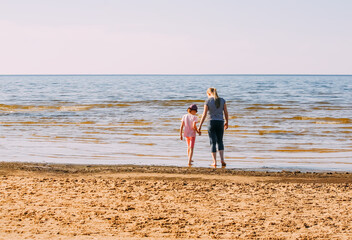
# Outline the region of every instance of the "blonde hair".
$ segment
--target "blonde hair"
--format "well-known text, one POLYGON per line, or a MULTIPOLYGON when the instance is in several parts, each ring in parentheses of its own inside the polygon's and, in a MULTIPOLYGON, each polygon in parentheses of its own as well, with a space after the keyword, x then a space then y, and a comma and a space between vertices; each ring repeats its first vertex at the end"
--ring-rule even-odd
POLYGON ((219 108, 220 106, 220 99, 217 93, 217 92, 216 88, 210 87, 212 88, 208 88, 207 92, 211 94, 214 98, 216 107, 219 108))

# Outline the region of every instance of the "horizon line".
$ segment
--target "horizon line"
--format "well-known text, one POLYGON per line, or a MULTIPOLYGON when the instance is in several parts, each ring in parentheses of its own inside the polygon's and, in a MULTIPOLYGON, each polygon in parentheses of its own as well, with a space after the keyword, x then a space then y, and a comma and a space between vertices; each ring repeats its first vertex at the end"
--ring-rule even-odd
POLYGON ((352 76, 352 72, 351 74, 285 74, 278 74, 274 73, 268 74, 249 74, 251 73, 238 74, 232 73, 234 74, 222 74, 220 73, 214 74, 164 74, 115 74, 117 73, 111 74, 88 74, 82 73, 84 74, 0 74, 0 76, 352 76))

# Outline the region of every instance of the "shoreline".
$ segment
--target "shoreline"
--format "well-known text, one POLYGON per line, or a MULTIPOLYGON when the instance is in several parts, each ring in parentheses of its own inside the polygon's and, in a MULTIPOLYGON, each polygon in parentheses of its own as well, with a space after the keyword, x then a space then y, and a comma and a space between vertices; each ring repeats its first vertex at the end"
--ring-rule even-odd
POLYGON ((75 240, 92 239, 240 239, 349 239, 352 232, 352 204, 352 174, 328 172, 322 173, 240 171, 229 169, 193 168, 181 167, 120 165, 119 166, 22 163, 0 163, 0 239, 71 239, 75 240))
POLYGON ((248 169, 213 168, 199 167, 187 167, 171 166, 149 165, 109 165, 87 164, 68 164, 44 163, 22 162, 0 162, 0 173, 5 170, 10 172, 13 171, 21 171, 32 172, 66 174, 107 174, 122 173, 167 174, 192 175, 234 176, 261 177, 284 179, 297 180, 303 180, 307 181, 311 180, 316 182, 319 181, 328 183, 347 182, 352 182, 352 173, 347 171, 346 172, 338 171, 309 171, 305 172, 296 170, 291 171, 283 170, 272 171, 265 169, 256 170, 248 169))

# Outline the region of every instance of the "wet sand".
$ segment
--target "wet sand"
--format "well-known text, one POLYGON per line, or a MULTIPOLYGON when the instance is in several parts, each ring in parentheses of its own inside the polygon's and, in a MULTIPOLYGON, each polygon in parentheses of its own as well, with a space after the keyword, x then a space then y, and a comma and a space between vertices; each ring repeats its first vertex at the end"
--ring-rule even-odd
POLYGON ((21 163, 0 163, 0 239, 199 239, 352 239, 352 173, 346 173, 254 172, 225 169, 190 168, 146 166, 104 166, 52 165, 21 163))

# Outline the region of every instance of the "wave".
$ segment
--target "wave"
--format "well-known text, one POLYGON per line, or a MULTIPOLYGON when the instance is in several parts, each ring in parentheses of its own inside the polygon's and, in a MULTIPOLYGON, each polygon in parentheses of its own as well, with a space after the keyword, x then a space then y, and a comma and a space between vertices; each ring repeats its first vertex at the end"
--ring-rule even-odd
POLYGON ((283 110, 292 109, 288 107, 276 106, 267 106, 269 107, 261 106, 250 106, 252 107, 248 107, 244 109, 251 110, 283 110))
POLYGON ((352 123, 352 120, 349 118, 341 118, 323 117, 310 117, 300 116, 296 116, 291 118, 287 118, 285 119, 298 120, 315 120, 317 124, 323 124, 321 123, 330 124, 345 124, 352 123))
POLYGON ((44 105, 12 105, 0 104, 0 111, 13 113, 14 112, 32 112, 53 111, 84 111, 93 108, 93 106, 91 105, 75 105, 71 106, 71 105, 66 106, 48 105, 50 106, 44 105))
POLYGON ((51 111, 84 111, 89 110, 95 108, 107 108, 122 107, 126 107, 131 106, 131 104, 123 103, 117 103, 113 104, 109 103, 110 104, 92 104, 70 105, 16 105, 18 104, 12 105, 0 104, 0 111, 7 112, 32 112, 51 111))
POLYGON ((272 134, 291 134, 295 133, 294 131, 280 130, 259 130, 258 129, 259 135, 272 134))
POLYGON ((40 105, 36 105, 4 104, 0 104, 0 112, 10 113, 17 112, 31 112, 54 111, 71 112, 80 111, 85 111, 93 109, 106 108, 115 108, 128 107, 136 105, 142 105, 153 106, 151 105, 160 106, 184 106, 190 104, 200 103, 204 103, 204 100, 147 100, 145 101, 121 102, 104 103, 84 104, 76 104, 72 103, 68 104, 40 105))
POLYGON ((284 149, 278 149, 272 150, 270 151, 281 152, 292 152, 290 153, 297 152, 307 152, 324 153, 330 153, 347 152, 351 152, 352 150, 352 149, 338 149, 320 148, 303 149, 297 148, 286 148, 284 149))
POLYGON ((119 122, 119 126, 143 126, 152 125, 153 123, 154 122, 150 122, 143 119, 136 119, 132 121, 128 121, 120 123, 119 122))
POLYGON ((89 125, 97 123, 93 121, 74 122, 66 122, 48 121, 8 121, 6 122, 0 122, 1 125, 5 126, 24 125, 53 125, 58 126, 75 125, 89 125))

